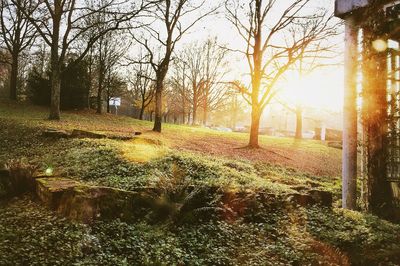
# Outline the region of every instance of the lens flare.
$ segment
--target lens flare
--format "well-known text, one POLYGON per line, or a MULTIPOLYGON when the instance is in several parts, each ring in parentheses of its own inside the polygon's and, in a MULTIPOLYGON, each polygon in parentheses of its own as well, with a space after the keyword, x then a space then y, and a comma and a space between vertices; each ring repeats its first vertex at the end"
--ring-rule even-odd
POLYGON ((378 40, 373 41, 372 45, 375 50, 379 52, 381 52, 385 51, 388 47, 387 42, 383 41, 385 40, 378 39, 378 40))
POLYGON ((53 168, 49 167, 45 170, 46 177, 47 176, 52 176, 53 174, 53 168))

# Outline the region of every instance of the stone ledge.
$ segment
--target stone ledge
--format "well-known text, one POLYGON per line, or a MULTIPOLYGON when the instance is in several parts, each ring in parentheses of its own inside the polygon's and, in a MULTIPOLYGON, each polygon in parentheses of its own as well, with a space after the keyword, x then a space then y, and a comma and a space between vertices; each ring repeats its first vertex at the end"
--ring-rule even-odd
MULTIPOLYGON (((47 206, 61 215, 70 219, 85 223, 90 223, 96 220, 107 220, 120 218, 122 221, 131 222, 145 217, 151 213, 156 213, 169 205, 161 200, 163 195, 159 195, 159 191, 153 187, 141 187, 137 188, 132 191, 127 191, 108 187, 94 186, 86 185, 74 180, 57 177, 41 178, 36 179, 36 192, 41 201, 45 203, 47 206)), ((225 210, 224 218, 228 218, 234 220, 250 214, 259 207, 259 203, 269 205, 282 200, 290 204, 304 206, 313 205, 332 206, 332 196, 330 192, 315 190, 310 190, 306 193, 294 193, 286 195, 278 195, 261 191, 224 191, 217 187, 208 187, 200 193, 202 193, 200 199, 219 198, 218 202, 225 210)), ((195 188, 190 186, 187 188, 189 192, 195 188)), ((195 202, 195 205, 203 206, 201 202, 195 202)))

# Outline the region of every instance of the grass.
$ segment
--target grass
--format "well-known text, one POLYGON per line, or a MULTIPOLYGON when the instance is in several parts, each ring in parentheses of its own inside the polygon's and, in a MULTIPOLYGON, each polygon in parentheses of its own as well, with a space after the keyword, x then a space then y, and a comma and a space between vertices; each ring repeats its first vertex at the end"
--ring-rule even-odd
MULTIPOLYGON (((373 216, 322 207, 296 208, 280 200, 268 204, 258 203, 252 212, 235 221, 224 219, 186 224, 140 222, 129 225, 120 221, 98 222, 90 226, 72 223, 53 214, 38 204, 29 195, 22 198, 0 202, 0 265, 16 264, 49 265, 276 265, 311 265, 321 263, 332 265, 374 265, 379 264, 396 265, 400 258, 400 226, 385 222, 373 216)), ((126 117, 116 117, 112 115, 97 115, 90 111, 78 112, 64 112, 60 122, 46 120, 47 109, 28 105, 19 106, 8 103, 0 103, 0 140, 0 164, 10 159, 24 158, 34 164, 40 164, 42 173, 49 167, 53 168, 55 175, 72 178, 85 182, 130 190, 140 186, 148 186, 178 177, 195 186, 210 186, 233 190, 261 190, 278 195, 292 193, 296 190, 314 188, 331 191, 338 205, 340 196, 340 151, 328 147, 319 141, 297 141, 287 138, 260 137, 262 149, 252 150, 244 149, 248 135, 239 133, 223 133, 203 128, 165 124, 163 134, 151 132, 151 123, 126 117), (65 130, 82 129, 114 135, 126 136, 138 131, 144 133, 129 142, 106 139, 66 139, 54 140, 42 137, 41 132, 46 128, 56 128, 65 130)))

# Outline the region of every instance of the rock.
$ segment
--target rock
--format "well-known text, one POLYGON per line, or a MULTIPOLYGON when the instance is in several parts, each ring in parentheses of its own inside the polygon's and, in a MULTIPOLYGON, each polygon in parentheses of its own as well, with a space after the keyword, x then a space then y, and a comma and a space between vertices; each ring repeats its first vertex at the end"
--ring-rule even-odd
POLYGON ((142 132, 134 132, 134 134, 135 136, 142 135, 142 132))
POLYGON ((310 195, 301 193, 292 193, 287 196, 287 201, 305 207, 309 205, 311 205, 315 203, 313 199, 310 195))
POLYGON ((104 134, 96 133, 88 131, 82 130, 74 129, 71 134, 71 137, 74 138, 84 138, 99 139, 106 138, 108 137, 104 134))
POLYGON ((70 134, 67 132, 63 130, 53 129, 49 128, 45 130, 44 130, 42 134, 42 136, 50 138, 66 138, 70 137, 70 134))
POLYGON ((40 200, 46 204, 50 208, 54 210, 58 208, 62 195, 67 191, 81 184, 75 180, 53 177, 55 178, 40 178, 36 179, 36 192, 40 200))
POLYGON ((320 205, 330 207, 332 206, 332 195, 330 192, 321 190, 310 190, 305 193, 293 193, 288 195, 287 197, 287 201, 298 204, 299 205, 305 207, 309 205, 320 205))
POLYGON ((77 186, 67 191, 61 196, 57 210, 58 213, 73 220, 79 221, 85 223, 90 223, 96 220, 110 220, 118 218, 124 221, 130 221, 136 218, 135 207, 134 209, 136 199, 142 195, 137 193, 106 187, 100 187, 80 185, 82 186, 77 186))
POLYGON ((96 220, 107 220, 119 218, 124 221, 132 221, 136 219, 144 217, 148 211, 141 210, 144 201, 144 197, 142 193, 132 192, 106 187, 102 187, 85 185, 77 181, 64 178, 38 178, 36 190, 39 199, 43 202, 50 208, 66 218, 85 223, 90 223, 96 220))
POLYGON ((315 203, 319 204, 323 206, 331 207, 332 205, 333 200, 332 197, 332 193, 327 191, 319 190, 311 190, 307 193, 311 196, 315 203))

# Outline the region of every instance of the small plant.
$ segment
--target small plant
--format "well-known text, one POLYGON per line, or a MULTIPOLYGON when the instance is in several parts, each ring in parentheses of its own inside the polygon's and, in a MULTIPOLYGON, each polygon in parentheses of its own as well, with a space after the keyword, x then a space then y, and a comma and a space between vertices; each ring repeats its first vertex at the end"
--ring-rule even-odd
POLYGON ((10 179, 12 191, 12 194, 20 194, 30 190, 33 190, 35 186, 34 180, 35 172, 39 169, 39 165, 30 163, 25 160, 27 159, 13 159, 8 161, 5 165, 6 169, 10 172, 10 179))
POLYGON ((218 191, 208 186, 201 186, 203 185, 194 186, 179 167, 175 163, 172 167, 172 175, 160 174, 158 180, 149 184, 154 188, 149 195, 152 200, 153 204, 152 208, 154 211, 151 216, 151 220, 164 221, 169 219, 176 223, 181 223, 199 221, 213 218, 218 212, 222 210, 219 206, 220 198, 218 191))

